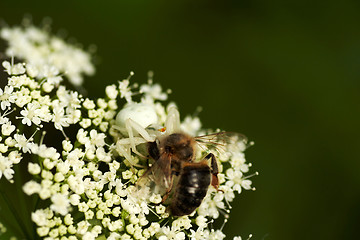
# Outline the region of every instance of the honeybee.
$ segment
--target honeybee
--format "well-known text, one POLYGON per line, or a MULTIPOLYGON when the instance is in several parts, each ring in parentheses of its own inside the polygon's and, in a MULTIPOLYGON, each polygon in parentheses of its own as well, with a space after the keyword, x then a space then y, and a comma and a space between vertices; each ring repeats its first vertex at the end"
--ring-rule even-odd
POLYGON ((245 136, 236 133, 222 132, 202 136, 194 137, 182 132, 176 132, 171 134, 160 137, 156 141, 147 143, 147 148, 149 156, 155 160, 153 165, 145 173, 144 178, 152 180, 154 184, 164 190, 159 194, 163 195, 162 203, 166 201, 170 194, 172 194, 171 201, 169 205, 169 210, 173 216, 180 216, 189 215, 199 207, 206 195, 210 184, 218 191, 219 191, 218 166, 215 156, 211 153, 207 154, 200 162, 195 160, 197 145, 208 145, 218 147, 224 146, 236 135, 237 140, 239 137, 246 142, 245 136), (210 167, 208 162, 210 159, 210 167))

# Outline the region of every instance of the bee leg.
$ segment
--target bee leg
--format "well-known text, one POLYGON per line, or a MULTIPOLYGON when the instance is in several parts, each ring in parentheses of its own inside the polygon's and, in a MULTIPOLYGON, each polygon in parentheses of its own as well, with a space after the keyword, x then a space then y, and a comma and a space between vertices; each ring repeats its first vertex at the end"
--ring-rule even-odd
POLYGON ((215 154, 210 153, 204 158, 207 159, 211 158, 211 175, 212 173, 211 185, 218 191, 224 192, 223 191, 219 189, 219 180, 217 175, 218 173, 218 167, 216 159, 214 155, 215 154))
POLYGON ((158 145, 155 141, 153 142, 147 142, 147 147, 149 156, 155 160, 158 160, 160 158, 160 154, 158 146, 158 145))

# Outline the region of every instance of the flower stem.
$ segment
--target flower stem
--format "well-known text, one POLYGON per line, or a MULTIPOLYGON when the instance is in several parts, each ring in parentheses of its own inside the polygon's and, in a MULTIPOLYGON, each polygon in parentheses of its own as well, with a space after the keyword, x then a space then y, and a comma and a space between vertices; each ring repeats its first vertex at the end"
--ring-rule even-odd
POLYGON ((16 210, 7 196, 3 191, 0 191, 0 193, 4 201, 13 215, 19 225, 22 230, 22 232, 26 238, 27 239, 32 239, 28 232, 27 231, 25 224, 24 224, 22 219, 18 214, 16 210))

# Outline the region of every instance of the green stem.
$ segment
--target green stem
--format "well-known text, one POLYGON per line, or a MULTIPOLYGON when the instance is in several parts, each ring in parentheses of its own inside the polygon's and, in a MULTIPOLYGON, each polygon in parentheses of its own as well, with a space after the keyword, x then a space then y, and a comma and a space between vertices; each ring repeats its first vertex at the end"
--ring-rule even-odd
MULTIPOLYGON (((39 195, 36 195, 36 200, 34 202, 33 206, 32 211, 38 208, 38 204, 40 203, 40 199, 39 195)), ((37 229, 36 224, 32 224, 33 226, 32 225, 33 231, 33 236, 37 236, 37 232, 36 231, 37 229)))
POLYGON ((23 234, 25 235, 26 239, 32 239, 28 232, 27 233, 26 227, 21 218, 18 214, 16 210, 11 203, 8 198, 6 194, 2 191, 0 192, 2 197, 15 218, 19 225, 22 230, 23 234))
MULTIPOLYGON (((15 185, 17 198, 19 199, 20 205, 19 203, 20 210, 22 214, 21 219, 25 220, 25 221, 29 219, 30 213, 29 206, 30 208, 32 204, 31 204, 25 200, 25 197, 27 197, 24 192, 23 193, 22 187, 24 183, 23 178, 24 173, 20 170, 24 169, 24 163, 26 164, 26 168, 25 169, 27 169, 27 161, 25 162, 26 161, 22 162, 22 166, 23 168, 20 168, 19 164, 18 164, 14 166, 15 173, 14 178, 15 176, 15 185)), ((30 225, 25 224, 23 220, 25 229, 23 230, 31 233, 31 229, 30 225)))
MULTIPOLYGON (((0 215, 1 223, 4 224, 7 229, 8 231, 9 229, 12 233, 16 233, 20 231, 18 230, 20 230, 18 225, 14 225, 11 221, 6 213, 4 214, 1 213, 2 208, 1 210, 0 208, 0 215)), ((1 190, 0 193, 1 194, 3 194, 1 190)))

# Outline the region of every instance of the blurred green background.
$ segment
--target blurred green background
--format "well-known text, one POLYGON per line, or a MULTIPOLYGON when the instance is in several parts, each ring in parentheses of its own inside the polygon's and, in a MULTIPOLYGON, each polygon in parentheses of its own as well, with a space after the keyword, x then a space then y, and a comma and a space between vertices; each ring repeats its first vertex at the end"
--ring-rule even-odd
POLYGON ((360 1, 261 1, 257 0, 219 1, 209 0, 185 1, 84 1, 14 1, 0 0, 0 17, 10 25, 19 24, 25 13, 32 14, 34 24, 40 24, 43 18, 48 16, 52 18, 54 32, 63 29, 85 46, 97 44, 97 74, 86 80, 85 87, 93 98, 104 95, 104 86, 127 77, 130 71, 134 71, 133 82, 146 83, 148 69, 155 72, 154 81, 174 91, 169 98, 179 105, 182 116, 193 113, 198 105, 203 107, 200 117, 205 128, 218 128, 245 133, 256 145, 247 150, 247 160, 253 163, 252 172, 259 171, 260 175, 252 178, 256 191, 245 191, 236 198, 230 219, 224 230, 229 239, 236 235, 247 237, 251 232, 254 240, 303 239, 357 239, 360 220, 360 159, 358 149, 360 145, 360 1))

